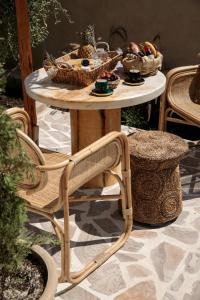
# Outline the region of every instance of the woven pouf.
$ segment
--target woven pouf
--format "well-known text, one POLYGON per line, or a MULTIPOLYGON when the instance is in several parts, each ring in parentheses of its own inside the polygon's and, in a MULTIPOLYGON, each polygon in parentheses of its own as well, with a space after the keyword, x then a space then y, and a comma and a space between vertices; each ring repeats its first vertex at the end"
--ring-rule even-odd
POLYGON ((129 137, 129 143, 131 156, 132 188, 133 206, 134 220, 144 223, 157 225, 175 219, 180 213, 182 209, 182 198, 179 168, 179 161, 188 150, 188 147, 184 140, 177 136, 165 132, 157 131, 143 131, 134 134, 129 137))

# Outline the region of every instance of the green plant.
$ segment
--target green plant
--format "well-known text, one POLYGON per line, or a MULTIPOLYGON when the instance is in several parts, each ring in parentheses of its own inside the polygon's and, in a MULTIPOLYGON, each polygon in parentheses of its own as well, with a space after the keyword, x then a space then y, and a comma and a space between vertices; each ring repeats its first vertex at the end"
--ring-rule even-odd
POLYGON ((145 120, 145 116, 144 107, 140 106, 136 106, 132 107, 124 108, 122 111, 122 124, 127 126, 139 128, 145 129, 149 129, 149 125, 147 121, 145 120))
MULTIPOLYGON (((27 0, 29 10, 30 26, 32 45, 34 47, 41 43, 47 36, 48 34, 47 19, 53 16, 56 23, 61 22, 62 18, 66 19, 70 22, 72 22, 68 10, 63 8, 59 0, 27 0)), ((15 0, 0 0, 0 49, 0 55, 1 63, 4 63, 8 58, 13 57, 16 61, 18 58, 17 33, 16 19, 15 6, 15 0)))
POLYGON ((31 242, 24 226, 27 219, 24 201, 17 195, 17 188, 20 182, 23 180, 24 176, 31 176, 32 165, 26 153, 22 148, 16 133, 18 126, 10 118, 9 116, 4 113, 3 108, 0 107, 0 242, 0 274, 6 274, 14 270, 19 267, 30 250, 30 246, 31 242))
POLYGON ((2 64, 0 62, 0 95, 5 92, 6 80, 6 73, 4 69, 2 64))
POLYGON ((36 243, 41 244, 47 243, 50 244, 59 244, 48 233, 37 235, 27 230, 25 226, 27 219, 25 201, 18 196, 17 191, 20 184, 25 179, 31 180, 34 184, 33 165, 26 152, 22 146, 18 137, 17 132, 19 125, 13 122, 13 120, 5 113, 4 108, 0 106, 0 278, 3 274, 7 274, 14 271, 20 267, 28 253, 31 251, 31 246, 36 243))

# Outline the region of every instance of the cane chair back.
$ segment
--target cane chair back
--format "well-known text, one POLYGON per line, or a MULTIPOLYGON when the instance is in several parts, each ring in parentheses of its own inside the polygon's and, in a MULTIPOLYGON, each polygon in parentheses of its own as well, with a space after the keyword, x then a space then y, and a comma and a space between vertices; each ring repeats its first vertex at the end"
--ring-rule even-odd
POLYGON ((182 67, 176 68, 167 73, 167 83, 165 92, 161 98, 160 113, 159 126, 159 130, 167 130, 167 121, 182 124, 192 125, 200 127, 200 67, 196 65, 194 66, 182 67))
POLYGON ((6 112, 14 121, 20 125, 20 130, 24 132, 25 134, 29 135, 31 129, 30 118, 28 114, 25 110, 15 107, 13 108, 9 108, 11 109, 6 110, 6 112))
POLYGON ((104 145, 100 144, 99 143, 97 149, 93 149, 89 147, 78 153, 78 155, 74 155, 70 158, 70 162, 74 165, 70 174, 68 185, 69 192, 69 196, 76 190, 93 178, 108 169, 111 169, 118 165, 120 160, 120 156, 122 153, 121 145, 119 141, 116 140, 104 145), (80 161, 80 157, 82 158, 80 161))

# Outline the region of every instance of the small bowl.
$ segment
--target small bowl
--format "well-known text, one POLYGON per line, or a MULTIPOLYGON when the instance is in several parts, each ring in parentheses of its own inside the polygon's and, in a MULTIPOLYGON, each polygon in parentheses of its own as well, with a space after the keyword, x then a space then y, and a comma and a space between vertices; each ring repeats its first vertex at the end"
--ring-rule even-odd
POLYGON ((120 82, 120 78, 121 77, 117 76, 118 78, 116 80, 110 81, 108 79, 108 84, 109 88, 113 89, 117 88, 117 87, 120 82))

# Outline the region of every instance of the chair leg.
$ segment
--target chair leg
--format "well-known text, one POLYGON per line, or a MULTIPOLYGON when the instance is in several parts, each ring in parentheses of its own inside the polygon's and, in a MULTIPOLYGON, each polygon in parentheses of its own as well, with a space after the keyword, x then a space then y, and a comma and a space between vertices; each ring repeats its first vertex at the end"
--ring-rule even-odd
MULTIPOLYGON (((123 231, 117 241, 111 246, 96 256, 94 259, 78 272, 71 272, 70 259, 70 245, 69 222, 69 201, 67 195, 65 195, 64 208, 64 229, 54 215, 31 208, 28 209, 33 212, 44 216, 51 221, 53 228, 61 243, 61 273, 59 278, 59 282, 64 282, 66 281, 74 284, 78 284, 80 282, 92 272, 100 266, 111 256, 118 250, 122 247, 128 238, 132 229, 132 203, 130 191, 130 170, 124 170, 122 176, 122 180, 118 175, 111 171, 109 172, 115 177, 119 184, 120 188, 120 193, 119 197, 121 201, 122 207, 122 211, 124 222, 123 231)), ((116 200, 116 195, 114 195, 114 196, 116 200)))
POLYGON ((53 214, 47 213, 43 211, 40 211, 31 207, 28 207, 28 210, 34 213, 41 215, 45 217, 50 221, 55 232, 61 244, 61 273, 59 277, 59 282, 64 282, 63 279, 65 277, 64 272, 64 270, 62 266, 64 265, 65 258, 64 255, 64 232, 63 228, 60 223, 55 217, 53 214))
MULTIPOLYGON (((60 276, 60 282, 67 281, 74 284, 78 284, 80 282, 101 265, 111 256, 118 250, 122 247, 128 238, 132 229, 132 204, 131 199, 128 199, 130 193, 127 189, 129 182, 125 178, 125 183, 119 178, 116 180, 120 181, 120 186, 122 198, 122 208, 123 212, 124 224, 123 231, 117 241, 111 246, 99 254, 89 263, 81 270, 77 272, 70 272, 70 249, 69 226, 69 200, 65 201, 64 206, 64 237, 63 252, 64 250, 63 259, 63 263, 62 267, 64 271, 64 276, 60 276)), ((117 174, 115 175, 120 177, 117 174)))

